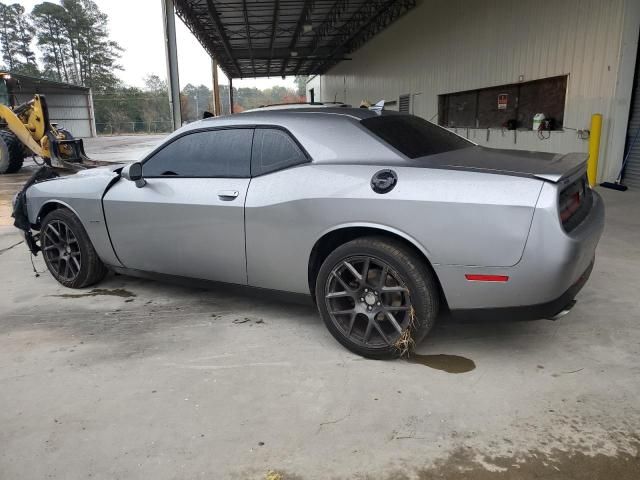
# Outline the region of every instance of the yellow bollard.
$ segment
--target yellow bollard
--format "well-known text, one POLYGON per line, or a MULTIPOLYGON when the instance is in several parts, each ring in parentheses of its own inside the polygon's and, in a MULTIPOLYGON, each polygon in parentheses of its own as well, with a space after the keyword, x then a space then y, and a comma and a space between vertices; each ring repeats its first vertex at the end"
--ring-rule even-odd
POLYGON ((602 114, 597 113, 592 115, 591 122, 589 140, 589 155, 587 169, 588 180, 591 187, 595 186, 597 177, 598 163, 602 124, 602 114))

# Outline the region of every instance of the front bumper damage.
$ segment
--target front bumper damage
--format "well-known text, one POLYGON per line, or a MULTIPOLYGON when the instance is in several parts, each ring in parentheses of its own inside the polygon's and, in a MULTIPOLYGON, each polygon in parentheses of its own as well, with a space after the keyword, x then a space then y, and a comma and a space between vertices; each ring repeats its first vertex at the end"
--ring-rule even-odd
POLYGON ((33 174, 18 193, 14 196, 12 216, 14 219, 14 226, 20 230, 27 246, 33 255, 37 255, 40 250, 38 243, 38 234, 34 235, 32 231, 32 226, 28 218, 27 205, 27 197, 26 193, 29 187, 37 183, 59 177, 58 173, 48 166, 42 166, 33 174))

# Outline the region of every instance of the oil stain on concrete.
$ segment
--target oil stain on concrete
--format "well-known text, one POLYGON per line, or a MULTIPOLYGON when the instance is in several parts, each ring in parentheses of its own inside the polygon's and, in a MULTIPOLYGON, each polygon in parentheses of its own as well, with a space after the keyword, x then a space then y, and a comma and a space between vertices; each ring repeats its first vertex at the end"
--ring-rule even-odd
POLYGON ((472 360, 461 356, 444 354, 426 355, 413 354, 406 360, 408 362, 422 365, 449 373, 457 374, 470 372, 476 368, 475 362, 472 360))
POLYGON ((50 296, 65 298, 79 298, 84 297, 107 296, 113 296, 125 298, 135 297, 137 295, 127 290, 122 288, 108 289, 99 288, 95 288, 88 292, 81 293, 75 294, 66 294, 52 295, 50 296))
MULTIPOLYGON (((640 478, 640 456, 638 448, 640 444, 636 444, 635 452, 623 451, 615 455, 597 454, 593 455, 581 452, 569 452, 554 450, 549 453, 532 450, 521 456, 507 457, 483 458, 484 466, 478 462, 475 453, 470 449, 460 448, 447 458, 435 464, 431 468, 420 470, 410 478, 417 478, 421 480, 437 479, 460 480, 533 480, 541 479, 550 480, 598 480, 602 479, 633 480, 640 478)), ((380 477, 385 480, 398 480, 408 478, 405 473, 398 473, 380 477)))
MULTIPOLYGON (((336 480, 543 480, 638 480, 640 476, 640 443, 636 443, 635 452, 621 451, 615 455, 593 454, 555 450, 548 453, 537 451, 530 451, 518 456, 495 457, 479 456, 470 448, 460 447, 447 457, 437 461, 430 467, 415 470, 411 468, 394 470, 383 473, 361 473, 346 477, 329 477, 336 480)), ((274 477, 265 476, 265 479, 275 478, 279 480, 302 480, 305 476, 279 471, 278 476, 274 477)))

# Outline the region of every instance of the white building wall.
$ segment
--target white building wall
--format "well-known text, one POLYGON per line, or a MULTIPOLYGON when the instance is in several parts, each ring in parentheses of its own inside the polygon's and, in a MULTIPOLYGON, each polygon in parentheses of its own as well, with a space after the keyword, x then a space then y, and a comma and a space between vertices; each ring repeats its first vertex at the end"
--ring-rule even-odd
MULTIPOLYGON (((467 1, 463 0, 419 0, 418 6, 351 55, 352 60, 340 62, 325 75, 312 78, 306 89, 314 88, 316 100, 329 101, 338 100, 358 106, 362 99, 397 101, 400 94, 412 94, 412 113, 436 121, 438 111, 438 95, 480 88, 516 83, 522 79, 527 81, 568 74, 568 81, 564 125, 576 129, 589 129, 591 113, 603 113, 604 119, 599 180, 615 178, 622 158, 632 79, 619 76, 634 65, 640 19, 640 0, 540 0, 533 2, 502 0, 467 1)), ((534 131, 510 131, 464 128, 457 131, 479 144, 494 147, 561 152, 588 151, 588 141, 579 139, 574 130, 554 131, 548 140, 540 140, 534 131)))
MULTIPOLYGON (((89 90, 70 91, 63 93, 58 93, 48 92, 44 89, 40 89, 39 93, 43 94, 46 99, 49 112, 50 122, 55 123, 69 131, 77 138, 83 138, 95 136, 92 129, 94 120, 90 103, 89 90)), ((21 103, 33 99, 34 92, 23 92, 16 95, 18 102, 21 103)))

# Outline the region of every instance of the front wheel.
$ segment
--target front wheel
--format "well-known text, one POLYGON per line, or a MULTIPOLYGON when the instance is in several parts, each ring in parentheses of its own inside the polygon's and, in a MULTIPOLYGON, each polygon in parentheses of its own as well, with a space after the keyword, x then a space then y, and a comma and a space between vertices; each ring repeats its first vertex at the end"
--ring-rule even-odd
POLYGON ((54 278, 63 285, 70 288, 83 288, 99 282, 106 275, 107 270, 97 254, 84 228, 77 217, 70 210, 60 208, 48 213, 42 222, 40 233, 41 247, 44 259, 48 269, 54 278))
POLYGON ((398 241, 381 237, 362 237, 344 244, 337 248, 325 259, 318 273, 315 292, 317 304, 322 318, 330 332, 340 343, 353 352, 366 357, 380 359, 408 355, 415 344, 421 341, 433 327, 439 308, 438 288, 433 275, 423 259, 414 251, 398 241))

